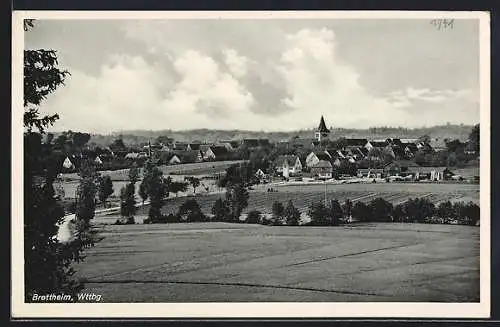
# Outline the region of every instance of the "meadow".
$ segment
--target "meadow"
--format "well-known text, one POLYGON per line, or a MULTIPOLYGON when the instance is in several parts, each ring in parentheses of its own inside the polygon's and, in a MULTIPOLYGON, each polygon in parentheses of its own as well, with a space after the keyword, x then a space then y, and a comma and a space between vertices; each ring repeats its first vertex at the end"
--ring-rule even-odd
POLYGON ((87 259, 77 266, 78 276, 86 281, 86 291, 102 294, 104 302, 242 302, 277 301, 286 302, 305 301, 328 302, 342 301, 399 302, 479 302, 479 228, 470 226, 382 223, 359 223, 347 226, 329 227, 297 227, 218 223, 183 223, 179 224, 139 225, 100 225, 101 235, 105 238, 93 248, 87 250, 87 259))
MULTIPOLYGON (((367 203, 379 196, 396 205, 414 197, 426 198, 436 204, 449 200, 453 202, 460 201, 479 203, 479 184, 450 184, 428 183, 377 183, 375 184, 331 184, 326 186, 327 199, 335 198, 342 202, 348 199, 354 202, 360 201, 367 203)), ((282 184, 270 186, 277 192, 267 192, 269 185, 263 185, 256 187, 249 192, 248 206, 242 213, 247 213, 252 210, 258 210, 264 213, 271 213, 272 204, 276 201, 286 202, 291 200, 300 211, 305 212, 313 201, 323 201, 325 197, 325 185, 290 185, 282 184)), ((195 198, 205 214, 210 214, 214 202, 220 197, 224 197, 224 193, 216 194, 198 194, 191 198, 195 198)), ((172 196, 165 201, 162 212, 166 214, 176 213, 179 207, 188 198, 183 196, 176 197, 172 196)), ((95 223, 114 223, 119 216, 115 215, 102 215, 95 218, 95 223)), ((136 214, 136 222, 141 223, 147 215, 150 206, 146 205, 139 208, 136 214)))

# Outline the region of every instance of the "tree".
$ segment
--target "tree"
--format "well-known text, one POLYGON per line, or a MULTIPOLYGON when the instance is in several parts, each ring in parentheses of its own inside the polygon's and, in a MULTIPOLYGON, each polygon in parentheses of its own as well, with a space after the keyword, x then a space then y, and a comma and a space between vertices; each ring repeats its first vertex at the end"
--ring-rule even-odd
POLYGON ((200 184, 201 180, 198 178, 191 176, 187 176, 189 177, 185 177, 185 180, 189 182, 192 185, 193 189, 193 193, 196 194, 196 189, 200 184))
POLYGON ((135 166, 133 166, 133 167, 129 169, 129 179, 130 183, 134 183, 133 184, 137 183, 137 182, 139 178, 139 169, 135 166))
POLYGON ((330 222, 332 226, 338 226, 343 215, 343 211, 341 206, 338 200, 334 199, 330 201, 329 214, 331 218, 330 222))
POLYGON ((469 147, 471 151, 475 151, 478 156, 480 153, 480 124, 475 124, 472 129, 468 139, 469 141, 469 147))
POLYGON ((147 182, 146 184, 144 181, 144 179, 139 186, 139 194, 142 200, 143 206, 144 204, 144 203, 148 198, 147 182))
POLYGON ((431 140, 430 136, 426 134, 418 138, 418 141, 426 144, 430 144, 431 140))
POLYGON ((229 209, 227 201, 225 201, 220 198, 215 201, 211 211, 216 221, 228 221, 230 217, 230 209, 229 209))
POLYGON ((235 222, 239 222, 240 215, 244 208, 248 207, 249 192, 240 184, 231 184, 227 186, 226 199, 229 205, 230 213, 231 220, 235 222))
POLYGON ((99 189, 98 194, 99 200, 101 203, 105 203, 109 196, 110 196, 114 193, 113 184, 110 175, 106 175, 99 178, 99 189))
POLYGON ((352 216, 353 203, 352 202, 350 199, 346 199, 342 207, 342 211, 343 211, 345 217, 350 221, 350 219, 352 216))
POLYGON ((293 226, 297 226, 299 225, 300 217, 300 211, 294 206, 292 201, 290 200, 289 200, 284 210, 284 214, 286 225, 293 226))
MULTIPOLYGON (((83 250, 86 245, 97 240, 94 233, 90 232, 89 226, 77 222, 75 234, 68 240, 60 243, 58 236, 59 224, 64 221, 64 210, 55 194, 53 184, 60 168, 58 161, 54 154, 54 146, 49 142, 42 144, 41 140, 46 128, 54 124, 59 117, 58 114, 41 116, 39 112, 39 106, 47 96, 63 84, 69 72, 59 69, 55 50, 24 50, 24 53, 24 163, 24 254, 25 302, 32 302, 32 294, 70 294, 77 300, 77 295, 84 287, 83 283, 74 279, 75 270, 73 264, 84 260, 83 250)), ((26 31, 33 27, 33 20, 24 20, 24 27, 26 31)), ((87 212, 87 217, 93 217, 92 212, 87 212)), ((82 218, 82 211, 80 206, 78 214, 82 218)))
POLYGON ((122 188, 120 192, 120 208, 121 216, 125 218, 128 218, 133 217, 136 211, 135 192, 135 184, 133 183, 129 183, 122 187, 122 188))
POLYGON ((353 217, 357 219, 362 222, 366 222, 370 221, 371 215, 371 210, 369 206, 362 202, 356 202, 352 210, 353 217))
POLYGON ((285 210, 285 209, 282 203, 278 201, 275 201, 273 204, 272 209, 273 221, 274 221, 273 225, 283 225, 283 221, 285 210))
POLYGON ((185 192, 187 189, 188 184, 184 182, 172 182, 170 185, 170 192, 171 192, 176 194, 176 198, 178 196, 178 192, 185 192))
POLYGON ((141 185, 142 189, 141 193, 146 194, 150 201, 150 206, 148 214, 148 217, 153 223, 162 219, 161 209, 164 203, 164 198, 168 196, 170 183, 170 179, 164 178, 162 172, 151 159, 145 162, 143 179, 141 185))
POLYGON ((444 219, 445 222, 449 221, 450 219, 454 219, 454 212, 452 203, 449 201, 445 201, 447 202, 442 202, 438 205, 437 212, 438 216, 443 219, 444 219))
POLYGON ((249 224, 258 224, 261 222, 262 216, 261 212, 257 210, 253 210, 248 213, 247 218, 245 222, 249 224))
POLYGON ((326 208, 323 202, 319 201, 320 202, 312 202, 309 208, 308 213, 311 219, 310 225, 319 226, 326 226, 331 225, 332 220, 329 214, 330 214, 328 208, 326 208))
POLYGON ((178 214, 177 214, 180 220, 180 221, 189 222, 200 222, 205 221, 205 215, 202 213, 201 208, 198 203, 195 199, 188 199, 179 207, 178 214))
POLYGON ((400 204, 399 204, 395 206, 393 212, 393 221, 396 222, 404 222, 405 220, 405 214, 403 208, 404 207, 400 204))
POLYGON ((369 205, 371 213, 372 219, 372 221, 381 222, 386 222, 391 221, 393 207, 391 203, 382 198, 376 198, 371 201, 369 205))

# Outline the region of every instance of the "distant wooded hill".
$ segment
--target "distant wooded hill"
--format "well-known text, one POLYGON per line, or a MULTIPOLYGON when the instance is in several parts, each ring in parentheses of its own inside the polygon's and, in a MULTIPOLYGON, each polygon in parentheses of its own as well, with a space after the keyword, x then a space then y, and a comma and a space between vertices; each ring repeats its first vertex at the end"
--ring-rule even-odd
MULTIPOLYGON (((149 140, 152 141, 159 136, 166 136, 174 139, 180 142, 214 142, 222 140, 239 140, 245 138, 267 138, 274 142, 288 140, 293 137, 297 136, 301 138, 312 138, 314 134, 314 129, 288 132, 273 132, 230 130, 223 130, 197 129, 196 130, 176 131, 167 130, 155 131, 138 130, 117 132, 106 135, 92 134, 89 142, 99 146, 104 146, 108 145, 117 138, 121 137, 125 144, 129 145, 145 143, 149 140)), ((330 139, 336 139, 341 137, 352 138, 385 139, 389 137, 404 138, 417 138, 424 135, 428 135, 433 139, 445 140, 445 138, 452 139, 467 140, 468 136, 472 129, 472 125, 456 125, 450 124, 437 126, 421 128, 411 128, 377 127, 366 129, 353 129, 335 128, 331 129, 330 139)))

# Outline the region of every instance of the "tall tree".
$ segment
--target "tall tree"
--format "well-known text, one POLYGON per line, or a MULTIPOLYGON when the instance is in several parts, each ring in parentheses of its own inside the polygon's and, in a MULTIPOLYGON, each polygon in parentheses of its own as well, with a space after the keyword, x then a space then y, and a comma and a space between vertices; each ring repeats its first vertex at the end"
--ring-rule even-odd
POLYGON ((474 125, 469 136, 469 146, 471 151, 475 151, 478 156, 480 153, 480 126, 481 125, 478 124, 474 125))
POLYGON ((104 204, 106 200, 112 195, 114 191, 113 187, 113 183, 110 176, 108 175, 104 175, 106 176, 101 176, 99 179, 99 189, 98 193, 99 201, 104 204))
POLYGON ((331 218, 331 225, 335 226, 339 225, 341 219, 343 215, 343 211, 341 206, 338 200, 334 199, 330 201, 329 212, 329 214, 331 218))
POLYGON ((275 201, 272 206, 273 225, 283 225, 283 224, 285 209, 283 205, 280 201, 275 201))
POLYGON ((226 199, 228 202, 230 210, 230 214, 231 220, 235 222, 239 222, 240 216, 244 208, 248 207, 249 192, 240 184, 230 184, 225 187, 227 188, 226 195, 226 199))
POLYGON ((192 176, 189 176, 185 177, 186 182, 187 181, 192 185, 194 194, 196 194, 196 188, 200 185, 201 181, 200 179, 192 176))
POLYGON ((145 192, 150 200, 150 207, 148 217, 152 222, 160 221, 162 217, 161 209, 164 203, 164 198, 168 196, 169 192, 169 185, 171 180, 164 178, 162 172, 151 159, 145 162, 143 181, 142 179, 141 187, 143 187, 143 192, 145 192))
POLYGON ((135 184, 131 183, 127 183, 120 191, 120 212, 122 217, 127 218, 133 217, 136 211, 135 203, 135 184))
POLYGON ((292 201, 290 200, 289 200, 284 210, 284 215, 286 223, 286 225, 293 226, 298 226, 300 221, 300 211, 294 206, 292 201))
POLYGON ((215 201, 213 206, 211 210, 212 215, 213 214, 215 222, 216 221, 228 221, 230 218, 230 210, 227 201, 224 200, 220 198, 215 201))
MULTIPOLYGON (((74 263, 84 259, 83 252, 85 245, 79 234, 63 243, 59 241, 58 236, 59 225, 64 219, 64 209, 58 201, 54 191, 53 183, 60 169, 60 165, 55 163, 52 154, 54 149, 51 143, 41 144, 42 136, 47 128, 54 124, 59 117, 58 114, 46 115, 40 115, 39 106, 47 96, 63 84, 69 72, 59 69, 55 50, 24 50, 24 175, 24 254, 25 298, 26 302, 31 302, 33 294, 63 293, 72 295, 75 300, 77 293, 82 290, 84 285, 73 277, 75 272, 74 263)), ((33 20, 24 20, 25 31, 33 27, 33 20)), ((87 231, 85 226, 76 226, 83 227, 77 231, 82 235, 87 231)))

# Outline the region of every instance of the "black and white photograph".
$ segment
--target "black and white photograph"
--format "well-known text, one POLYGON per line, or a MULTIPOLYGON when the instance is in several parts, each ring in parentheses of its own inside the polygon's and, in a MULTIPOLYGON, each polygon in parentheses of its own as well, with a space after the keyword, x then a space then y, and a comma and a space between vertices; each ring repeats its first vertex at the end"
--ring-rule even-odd
POLYGON ((489 317, 490 139, 489 14, 482 12, 32 12, 13 13, 13 103, 12 294, 13 316, 204 317, 489 317))

